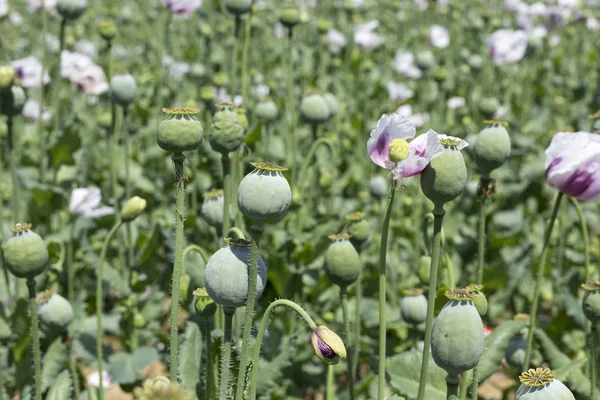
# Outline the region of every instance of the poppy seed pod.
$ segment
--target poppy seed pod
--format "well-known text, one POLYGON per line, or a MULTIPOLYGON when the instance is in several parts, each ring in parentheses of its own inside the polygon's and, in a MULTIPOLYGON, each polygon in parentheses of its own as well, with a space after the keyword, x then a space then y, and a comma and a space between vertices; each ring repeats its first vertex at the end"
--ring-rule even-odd
POLYGON ((254 109, 254 114, 258 119, 268 121, 272 121, 276 119, 278 115, 278 110, 277 106, 271 99, 257 103, 254 109))
POLYGON ((195 309, 198 315, 202 317, 212 317, 216 313, 217 309, 217 305, 210 297, 207 292, 205 288, 200 288, 193 291, 194 297, 194 303, 195 309))
POLYGON ((455 376, 476 366, 484 350, 484 330, 482 320, 473 304, 475 294, 463 289, 447 291, 446 295, 449 299, 436 318, 432 329, 431 348, 432 356, 436 364, 446 371, 449 376, 455 376))
POLYGON ((238 207, 241 213, 245 216, 252 219, 255 225, 259 226, 265 221, 277 221, 283 218, 286 214, 290 205, 292 196, 290 185, 282 174, 287 168, 280 167, 269 163, 262 163, 256 162, 250 164, 256 168, 244 177, 239 185, 237 193, 238 207))
POLYGON ((307 122, 312 123, 321 123, 326 122, 329 118, 331 114, 330 113, 329 107, 324 97, 317 93, 314 93, 303 96, 302 98, 300 106, 301 115, 307 122))
POLYGON ((525 357, 527 343, 526 336, 519 334, 510 339, 508 344, 505 350, 504 356, 508 364, 517 369, 521 369, 523 365, 525 357))
POLYGON ((342 361, 346 358, 347 354, 345 346, 341 338, 327 327, 323 326, 318 326, 311 334, 311 340, 316 356, 325 363, 331 365, 337 364, 341 358, 342 361))
POLYGON ((591 282, 581 285, 585 292, 583 299, 582 306, 584 314, 589 321, 593 324, 597 324, 600 320, 600 281, 595 282, 591 282))
POLYGON ((135 79, 132 75, 128 74, 115 74, 112 78, 110 82, 110 89, 111 95, 115 102, 124 108, 128 107, 135 100, 137 93, 137 85, 135 79))
POLYGON ((100 35, 104 40, 109 41, 113 40, 117 33, 117 29, 115 24, 112 19, 103 19, 98 24, 98 31, 100 35))
POLYGON ((223 189, 212 189, 212 190, 204 194, 204 199, 203 203, 201 207, 201 213, 206 222, 211 226, 215 228, 220 232, 223 224, 224 193, 223 189))
POLYGON ((427 70, 432 68, 436 66, 436 61, 434 55, 431 51, 421 51, 416 54, 415 59, 416 65, 422 70, 427 70))
POLYGON ((330 235, 329 237, 332 241, 325 254, 324 267, 329 279, 335 284, 339 286, 341 292, 346 292, 347 286, 355 282, 359 275, 361 270, 361 261, 358 253, 350 241, 350 235, 344 234, 330 235))
POLYGON ((252 0, 226 0, 225 5, 228 12, 237 16, 242 15, 249 12, 252 6, 252 0))
POLYGON ((83 15, 86 10, 87 6, 87 0, 58 0, 56 3, 56 9, 60 16, 66 20, 74 20, 78 18, 83 15))
POLYGON ((571 391, 561 382, 555 379, 555 373, 551 370, 547 368, 538 368, 536 369, 530 369, 526 372, 523 372, 519 378, 522 384, 516 391, 515 400, 576 400, 571 391))
POLYGON ((414 289, 409 289, 405 290, 405 296, 402 300, 401 305, 401 315, 404 321, 414 326, 416 326, 426 321, 427 311, 427 306, 428 302, 426 297, 423 294, 423 290, 416 288, 414 289))
POLYGON ((359 247, 369 239, 370 233, 370 227, 368 222, 365 218, 365 212, 355 212, 350 214, 346 218, 348 233, 351 235, 350 240, 355 247, 359 247))
POLYGON ((296 5, 292 3, 287 3, 282 6, 282 10, 279 18, 280 22, 285 26, 290 29, 292 28, 300 22, 300 13, 296 5))
POLYGON ((163 112, 167 115, 160 124, 158 130, 157 141, 159 146, 164 150, 178 153, 195 150, 200 146, 203 136, 203 128, 201 122, 193 115, 198 113, 200 109, 192 108, 179 108, 173 109, 167 108, 163 108, 163 112))
POLYGON ((489 178, 492 171, 502 166, 506 161, 510 155, 511 149, 511 143, 509 134, 505 127, 505 123, 494 121, 488 121, 490 125, 482 130, 479 134, 473 148, 474 160, 480 169, 482 177, 489 178))
POLYGON ((31 224, 26 223, 22 224, 18 223, 11 228, 13 236, 7 240, 4 246, 4 257, 8 268, 11 273, 17 277, 21 278, 32 279, 43 272, 48 265, 49 255, 46 244, 42 238, 34 232, 30 230, 31 224))
POLYGON ((200 89, 200 97, 202 101, 206 103, 211 102, 213 101, 216 92, 214 87, 210 86, 205 86, 200 89))
MULTIPOLYGON (((225 310, 232 311, 247 304, 248 288, 248 272, 250 268, 250 242, 242 239, 227 239, 227 245, 215 252, 206 265, 204 277, 205 288, 208 294, 216 303, 222 305, 225 310)), ((261 256, 258 254, 258 261, 256 299, 260 298, 264 290, 266 282, 266 266, 261 256)))
POLYGON ((481 317, 487 314, 488 307, 488 303, 487 299, 485 295, 481 290, 483 289, 483 285, 475 284, 471 284, 465 289, 472 293, 476 296, 473 303, 478 312, 481 317))
POLYGON ((339 109, 339 103, 337 99, 332 93, 328 92, 323 95, 323 99, 324 99, 328 107, 330 115, 330 118, 334 116, 338 113, 339 109))
POLYGON ((12 65, 4 65, 0 66, 0 91, 6 90, 7 89, 11 87, 14 81, 15 75, 15 70, 12 65))
POLYGON ((214 115, 212 124, 209 131, 209 139, 212 149, 223 154, 227 154, 237 149, 242 144, 245 131, 236 112, 232 110, 233 104, 221 104, 216 106, 220 109, 214 115))
POLYGON ((249 128, 249 124, 246 113, 246 109, 242 108, 236 108, 236 110, 235 111, 238 117, 241 126, 242 126, 245 132, 249 128))
POLYGON ((15 116, 21 113, 24 107, 26 100, 26 95, 24 90, 20 86, 14 85, 9 90, 3 91, 0 95, 0 113, 9 117, 15 116))
POLYGON ((490 116, 493 115, 500 106, 500 103, 498 99, 494 97, 485 97, 480 100, 479 106, 480 110, 480 111, 486 115, 490 116))
POLYGON ((464 147, 467 143, 457 138, 449 137, 443 137, 439 139, 445 150, 438 156, 432 159, 429 164, 422 172, 420 181, 422 190, 426 197, 430 199, 434 204, 437 211, 443 210, 444 204, 457 198, 465 188, 467 180, 467 171, 463 157, 459 150, 464 147))
POLYGON ((389 188, 388 181, 382 176, 378 175, 371 178, 368 185, 370 194, 376 198, 383 198, 388 194, 389 188))
POLYGON ((430 278, 431 263, 432 261, 430 256, 426 255, 420 257, 419 264, 417 272, 420 280, 423 284, 427 284, 429 282, 430 278))
POLYGON ((72 305, 65 298, 51 290, 46 290, 38 295, 37 300, 37 314, 44 325, 51 329, 56 330, 63 331, 67 329, 68 325, 72 322, 74 317, 72 305))

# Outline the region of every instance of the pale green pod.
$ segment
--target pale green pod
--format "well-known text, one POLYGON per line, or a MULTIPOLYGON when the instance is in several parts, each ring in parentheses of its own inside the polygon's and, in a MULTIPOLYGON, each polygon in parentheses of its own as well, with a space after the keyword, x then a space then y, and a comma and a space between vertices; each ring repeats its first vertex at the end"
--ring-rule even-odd
POLYGON ((17 277, 21 278, 32 279, 43 272, 47 267, 49 259, 49 255, 46 244, 42 238, 34 232, 30 230, 32 224, 17 224, 11 228, 13 236, 7 240, 4 246, 4 257, 6 265, 11 273, 17 277))
POLYGON ((10 90, 3 91, 0 95, 0 114, 7 115, 5 116, 12 117, 18 115, 22 112, 26 101, 26 96, 25 92, 22 87, 16 85, 12 85, 10 90))
POLYGON ((415 61, 418 67, 423 70, 427 70, 432 68, 436 66, 436 62, 434 54, 430 51, 428 50, 426 51, 422 51, 417 53, 415 57, 415 61))
POLYGON ((203 203, 201 207, 201 212, 202 216, 207 223, 211 226, 215 227, 219 231, 221 230, 223 223, 224 198, 224 194, 223 190, 214 189, 209 192, 205 193, 203 203))
POLYGON ((418 269, 418 274, 420 281, 424 284, 428 284, 428 283, 430 279, 431 261, 432 261, 430 256, 426 255, 420 257, 418 269))
POLYGON ((0 65, 0 91, 3 91, 11 87, 13 84, 16 73, 12 65, 8 64, 9 65, 0 65))
POLYGON ((277 119, 278 113, 278 109, 276 104, 271 100, 268 100, 257 103, 254 109, 254 114, 258 119, 268 121, 272 121, 277 119))
POLYGON ((482 56, 478 55, 470 55, 472 56, 468 57, 467 62, 470 68, 476 71, 478 71, 482 69, 485 63, 485 62, 482 56))
POLYGON ((492 171, 502 166, 506 161, 510 155, 511 149, 511 141, 507 129, 501 124, 495 123, 490 126, 483 129, 479 134, 473 148, 474 159, 480 170, 482 177, 489 178, 492 171))
POLYGON ((60 16, 66 20, 74 20, 78 18, 83 15, 87 8, 87 0, 58 0, 56 4, 56 9, 60 16))
POLYGON ((338 113, 339 109, 339 103, 337 99, 332 93, 328 92, 323 95, 323 98, 327 104, 330 113, 330 117, 334 116, 338 113))
POLYGON ((428 302, 421 289, 410 289, 405 291, 405 295, 401 302, 401 315, 404 321, 412 325, 416 326, 426 321, 427 313, 427 308, 428 302))
MULTIPOLYGON (((240 239, 231 239, 228 244, 216 252, 209 260, 205 267, 204 280, 206 290, 211 299, 225 308, 232 311, 247 304, 248 296, 248 272, 250 268, 250 242, 240 239)), ((266 275, 267 269, 262 257, 258 254, 257 265, 258 265, 257 276, 256 299, 260 298, 264 290, 266 282, 266 275)))
POLYGON ((432 329, 431 348, 432 356, 436 364, 451 375, 455 376, 476 366, 484 350, 484 332, 482 320, 472 301, 474 295, 463 289, 445 292, 450 299, 444 306, 435 320, 432 329))
POLYGON ((523 367, 524 360, 525 358, 527 341, 525 336, 520 334, 510 339, 505 352, 504 356, 508 364, 515 368, 520 369, 523 367))
POLYGON ((600 282, 592 282, 582 285, 585 291, 582 303, 583 312, 586 317, 591 323, 596 324, 600 321, 600 282))
POLYGON ((216 112, 213 118, 213 122, 209 131, 209 139, 211 146, 214 150, 223 154, 227 154, 239 148, 243 141, 243 137, 245 131, 236 112, 227 107, 226 107, 216 112))
POLYGON ((364 244, 368 239, 370 235, 370 227, 368 222, 365 218, 365 213, 361 212, 354 212, 347 216, 346 220, 348 232, 351 235, 350 240, 353 245, 358 248, 364 244))
POLYGON ((498 99, 494 97, 484 97, 480 100, 479 107, 481 112, 489 116, 493 115, 500 106, 500 103, 498 99))
POLYGON ((300 12, 293 2, 284 4, 279 17, 279 21, 288 28, 292 28, 300 22, 300 12))
POLYGON ((461 152, 451 148, 446 148, 440 155, 430 161, 428 165, 421 174, 421 188, 426 197, 432 201, 437 209, 443 209, 444 204, 457 198, 465 188, 467 180, 467 172, 464 160, 461 152))
POLYGON ((326 122, 329 118, 331 114, 330 113, 329 107, 324 97, 319 94, 314 93, 303 96, 300 106, 301 115, 307 122, 312 123, 321 123, 326 122))
POLYGON ((371 178, 368 185, 370 194, 376 198, 383 198, 388 194, 389 188, 388 180, 387 180, 382 176, 378 175, 371 178))
POLYGON ((166 109, 162 109, 167 115, 165 119, 160 123, 157 136, 157 144, 164 150, 176 153, 195 150, 200 146, 203 136, 203 128, 201 122, 196 119, 194 115, 198 113, 199 109, 191 108, 166 109))
POLYGON ((330 237, 333 241, 328 248, 325 254, 325 259, 324 268, 329 278, 332 282, 340 287, 340 291, 345 292, 348 286, 356 281, 361 271, 361 262, 359 254, 349 240, 350 236, 345 234, 331 235, 330 237))
POLYGON ((67 299, 56 293, 51 290, 47 290, 40 294, 37 299, 37 312, 38 316, 44 325, 51 329, 62 331, 66 330, 69 325, 73 320, 74 316, 72 306, 67 299))
POLYGON ((242 180, 237 190, 238 207, 241 213, 245 216, 252 219, 255 225, 259 226, 266 221, 277 221, 281 219, 286 215, 292 199, 291 189, 282 172, 288 169, 268 163, 250 163, 256 168, 252 172, 246 175, 242 180))
POLYGON ((523 373, 520 377, 522 384, 517 390, 515 396, 515 400, 576 400, 571 391, 561 382, 555 378, 555 374, 549 369, 536 368, 523 373))
POLYGON ((137 85, 135 79, 132 75, 128 74, 115 74, 112 78, 110 82, 110 89, 111 95, 115 102, 121 106, 125 108, 132 104, 136 97, 137 93, 137 85))
POLYGON ((252 6, 252 0, 225 0, 225 4, 227 11, 235 15, 242 15, 249 12, 252 6))

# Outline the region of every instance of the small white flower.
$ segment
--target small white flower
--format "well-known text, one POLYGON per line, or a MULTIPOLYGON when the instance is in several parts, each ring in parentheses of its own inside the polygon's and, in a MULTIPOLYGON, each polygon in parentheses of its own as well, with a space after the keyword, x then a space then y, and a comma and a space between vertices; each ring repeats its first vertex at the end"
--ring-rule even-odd
POLYGON ((414 96, 414 91, 405 85, 394 82, 387 82, 387 86, 389 98, 394 101, 400 102, 404 102, 414 96))
POLYGON ((346 38, 343 33, 335 29, 331 28, 330 28, 327 33, 327 42, 328 42, 330 46, 335 47, 342 48, 342 47, 346 46, 347 42, 346 38))
POLYGON ((450 43, 450 36, 448 30, 444 27, 440 25, 432 25, 429 30, 429 38, 433 46, 440 48, 447 48, 450 43))
MULTIPOLYGON (((28 0, 28 9, 32 12, 37 12, 41 9, 42 5, 42 1, 40 0, 28 0)), ((45 0, 44 3, 44 7, 46 10, 50 10, 56 7, 57 0, 45 0)))
POLYGON ((163 59, 163 66, 167 69, 169 76, 176 79, 181 77, 189 72, 190 68, 189 64, 175 61, 171 56, 164 56, 163 59))
POLYGON ((415 126, 416 128, 421 127, 431 119, 430 114, 426 112, 422 113, 419 113, 410 115, 408 118, 415 126))
MULTIPOLYGON (((86 380, 88 385, 94 387, 99 387, 99 386, 100 377, 98 371, 96 370, 87 375, 86 380)), ((112 377, 107 372, 103 370, 102 375, 103 382, 102 386, 106 389, 110 387, 112 377)))
POLYGON ((354 36, 354 40, 355 44, 366 51, 370 51, 374 49, 383 43, 383 37, 375 32, 379 25, 379 21, 373 20, 364 24, 358 25, 355 32, 354 36))
MULTIPOLYGON (((25 118, 32 121, 37 120, 40 116, 40 106, 39 102, 28 98, 24 105, 22 113, 25 118)), ((44 111, 41 116, 42 120, 45 121, 50 119, 52 115, 52 111, 44 111)))
POLYGON ((427 0, 413 0, 414 5, 418 7, 418 8, 422 10, 426 10, 428 8, 428 4, 427 0))
POLYGON ((465 104, 465 98, 461 97, 451 97, 451 98, 447 100, 447 107, 451 109, 456 109, 464 106, 465 104))
POLYGON ((488 39, 488 46, 494 63, 498 65, 513 63, 521 60, 524 56, 527 48, 528 40, 528 36, 526 32, 519 30, 502 29, 494 32, 488 39))
POLYGON ((8 13, 8 4, 7 0, 0 0, 0 18, 1 18, 5 17, 8 13))
POLYGON ((107 91, 108 91, 109 87, 104 70, 99 66, 93 63, 91 63, 82 71, 72 76, 71 81, 75 84, 79 90, 86 94, 94 96, 98 96, 107 91))
POLYGON ((260 99, 266 98, 270 94, 270 90, 269 86, 262 84, 258 84, 254 86, 254 92, 256 96, 260 99))
POLYGON ((74 47, 77 52, 85 55, 91 58, 95 58, 98 54, 98 50, 96 44, 88 40, 80 40, 76 42, 74 47))
POLYGON ((104 206, 99 207, 101 202, 101 196, 100 189, 95 187, 91 187, 87 188, 77 188, 72 191, 69 206, 71 212, 85 217, 96 218, 113 214, 114 210, 112 207, 104 206))
POLYGON ((202 0, 163 0, 163 2, 167 7, 171 13, 182 16, 186 16, 190 14, 198 9, 202 6, 202 0))
POLYGON ((391 63, 391 67, 405 77, 411 79, 418 79, 422 76, 422 72, 415 64, 415 57, 413 53, 402 49, 399 49, 396 53, 394 58, 391 63))
POLYGON ((588 30, 595 31, 600 30, 600 24, 597 18, 593 17, 588 17, 586 20, 586 26, 588 30))
POLYGON ((15 26, 19 26, 22 24, 23 20, 21 14, 15 11, 9 13, 9 21, 11 25, 15 26))
MULTIPOLYGON (((22 86, 28 88, 39 88, 42 80, 42 73, 43 67, 41 62, 34 56, 30 56, 17 60, 16 60, 11 63, 15 71, 16 76, 20 79, 22 86)), ((50 82, 50 78, 47 70, 44 72, 43 83, 46 84, 50 82)))
POLYGON ((85 70, 89 65, 93 64, 93 62, 89 56, 80 53, 64 50, 61 54, 61 76, 70 80, 75 76, 79 74, 85 70))
POLYGON ((274 34, 277 39, 281 39, 285 36, 286 32, 286 28, 279 22, 275 24, 274 29, 274 34))
POLYGON ((412 113, 412 106, 409 104, 405 104, 397 108, 396 113, 397 114, 404 117, 408 118, 412 113))

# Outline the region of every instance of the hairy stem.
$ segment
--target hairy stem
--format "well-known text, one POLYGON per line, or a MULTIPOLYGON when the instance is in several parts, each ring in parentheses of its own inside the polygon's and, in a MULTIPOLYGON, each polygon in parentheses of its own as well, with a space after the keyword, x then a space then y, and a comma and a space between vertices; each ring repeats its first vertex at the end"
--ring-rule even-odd
POLYGON ((581 207, 578 201, 574 197, 569 197, 574 206, 577 213, 580 225, 582 235, 582 239, 584 247, 584 282, 588 282, 590 279, 590 252, 589 235, 586 220, 581 207))
POLYGON ((41 354, 39 336, 39 328, 37 312, 36 295, 36 284, 35 279, 32 278, 27 280, 27 285, 29 293, 30 312, 31 322, 31 332, 33 344, 35 387, 35 400, 42 400, 42 389, 41 366, 41 354))
POLYGON ((446 378, 447 392, 447 400, 457 400, 459 399, 458 395, 458 391, 459 385, 460 380, 458 376, 452 376, 448 375, 446 378))
POLYGON ((360 352, 361 321, 360 310, 362 295, 362 268, 356 282, 355 312, 354 315, 354 342, 352 345, 353 349, 352 356, 352 369, 356 374, 360 352))
POLYGON ((212 366, 212 343, 210 322, 210 318, 204 318, 202 323, 205 342, 206 352, 206 364, 204 376, 205 376, 205 399, 209 399, 214 398, 213 394, 212 379, 213 375, 212 366))
POLYGON ((231 194, 231 180, 230 161, 229 154, 222 154, 223 180, 224 201, 223 218, 223 224, 222 233, 226 235, 229 230, 230 224, 230 218, 229 214, 230 208, 229 206, 231 194))
POLYGON ((483 280, 483 275, 485 260, 485 241, 486 219, 486 197, 482 195, 480 204, 479 215, 478 244, 478 255, 477 284, 482 284, 483 280))
POLYGON ((598 329, 597 324, 593 323, 591 327, 591 330, 589 338, 590 348, 590 369, 589 367, 590 375, 591 390, 590 393, 590 399, 596 399, 595 394, 596 390, 598 369, 597 368, 597 362, 598 340, 598 329))
MULTIPOLYGON (((348 307, 348 299, 347 292, 341 292, 340 294, 343 314, 344 325, 345 329, 346 343, 352 343, 351 338, 350 320, 349 316, 348 307)), ((352 352, 353 348, 347 348, 347 366, 348 370, 347 375, 348 383, 349 399, 352 400, 354 399, 354 371, 352 367, 353 364, 352 359, 353 354, 352 352)))
MULTIPOLYGON (((47 62, 47 42, 45 39, 40 41, 42 48, 42 56, 41 60, 42 66, 42 70, 40 76, 40 96, 39 101, 40 113, 36 122, 36 135, 39 141, 40 157, 39 174, 40 182, 45 184, 45 169, 48 164, 46 153, 46 138, 45 134, 42 130, 42 116, 44 107, 45 99, 44 82, 45 66, 47 62)), ((41 0, 41 6, 39 13, 42 25, 42 38, 47 38, 47 13, 45 9, 45 0, 41 0)))
POLYGON ((236 309, 231 310, 225 310, 224 336, 221 357, 221 377, 219 395, 219 400, 229 400, 231 391, 229 385, 231 351, 233 343, 232 332, 233 317, 236 309))
POLYGON ((18 157, 18 152, 13 131, 13 120, 12 116, 8 116, 6 123, 7 129, 7 137, 6 158, 9 162, 10 173, 12 186, 11 205, 13 215, 12 216, 14 221, 20 221, 20 187, 17 175, 18 157))

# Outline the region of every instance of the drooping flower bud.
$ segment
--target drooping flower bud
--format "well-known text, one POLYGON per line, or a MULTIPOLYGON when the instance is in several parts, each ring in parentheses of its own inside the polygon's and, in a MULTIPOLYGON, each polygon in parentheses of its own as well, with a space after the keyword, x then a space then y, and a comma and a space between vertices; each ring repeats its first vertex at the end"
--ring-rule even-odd
POLYGON ((482 291, 484 285, 475 284, 471 284, 465 289, 472 293, 476 296, 473 301, 473 303, 478 312, 481 317, 487 314, 488 307, 488 303, 487 299, 485 295, 482 291))
POLYGON ((137 93, 137 85, 135 79, 132 75, 124 73, 126 74, 115 74, 112 78, 110 82, 110 90, 112 98, 114 99, 116 103, 125 108, 129 106, 135 100, 137 93))
POLYGON ((543 399, 562 400, 575 400, 574 396, 568 388, 561 382, 557 380, 554 372, 547 368, 539 368, 535 369, 530 369, 526 372, 523 372, 519 378, 521 385, 516 392, 515 400, 539 400, 543 399))
POLYGON ((87 8, 87 0, 58 0, 56 4, 56 9, 62 18, 69 21, 78 19, 79 17, 83 15, 87 8))
POLYGON ((167 113, 165 119, 160 123, 157 138, 158 145, 164 150, 178 153, 195 150, 200 146, 203 136, 203 128, 201 123, 195 116, 200 110, 196 108, 164 108, 163 112, 167 113))
POLYGON ((44 325, 51 329, 62 331, 65 331, 74 318, 72 305, 65 298, 51 290, 46 290, 38 295, 37 300, 37 314, 44 325))
POLYGON ((324 326, 318 326, 311 334, 311 340, 316 356, 325 363, 331 365, 337 364, 341 358, 342 361, 347 357, 346 349, 342 340, 340 337, 328 328, 324 326))
POLYGON ((135 196, 127 200, 121 212, 121 215, 124 222, 128 222, 132 221, 136 218, 143 212, 147 205, 147 201, 139 196, 135 196))
POLYGON ((329 118, 331 114, 329 107, 324 97, 317 93, 311 93, 304 96, 301 101, 300 107, 301 115, 307 122, 312 123, 321 123, 326 122, 329 118))
POLYGON ((18 223, 11 228, 13 236, 7 240, 4 246, 4 257, 9 271, 14 275, 20 278, 32 279, 43 272, 47 267, 49 259, 49 255, 46 244, 42 238, 34 232, 30 230, 32 224, 24 223, 25 224, 18 223))
POLYGON ((202 101, 206 103, 211 102, 212 102, 215 96, 215 88, 212 86, 205 86, 200 89, 200 97, 202 101))
POLYGON ((430 279, 431 261, 431 257, 427 255, 425 255, 420 257, 417 273, 421 282, 421 283, 426 284, 428 283, 430 279))
POLYGON ((511 144, 510 137, 504 123, 496 121, 486 121, 489 125, 480 132, 473 147, 474 159, 480 169, 482 177, 489 178, 492 171, 502 166, 506 161, 510 155, 511 149, 511 144))
POLYGON ((195 309, 198 314, 203 317, 212 317, 216 313, 217 309, 217 305, 210 297, 207 292, 205 288, 200 288, 193 291, 194 297, 194 303, 195 309))
POLYGON ((243 137, 245 131, 236 112, 232 110, 234 104, 221 104, 216 106, 220 109, 214 115, 212 124, 209 131, 209 139, 211 146, 214 150, 223 154, 227 154, 239 148, 243 141, 243 137))
POLYGON ((496 111, 500 106, 500 103, 498 99, 494 97, 484 97, 480 100, 479 105, 480 111, 485 115, 491 117, 496 111))

